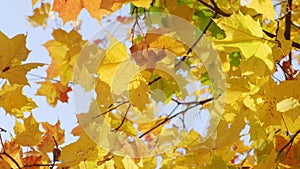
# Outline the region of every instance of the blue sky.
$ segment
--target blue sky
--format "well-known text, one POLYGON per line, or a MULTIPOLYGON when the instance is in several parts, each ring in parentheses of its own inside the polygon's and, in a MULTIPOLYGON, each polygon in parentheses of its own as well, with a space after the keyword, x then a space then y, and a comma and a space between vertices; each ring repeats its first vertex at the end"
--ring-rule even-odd
MULTIPOLYGON (((33 15, 33 9, 31 4, 31 0, 10 0, 8 1, 3 1, 0 7, 0 30, 6 35, 11 38, 19 34, 27 34, 27 48, 31 51, 26 62, 36 62, 48 64, 51 64, 51 59, 47 51, 43 46, 44 43, 53 38, 51 35, 53 28, 57 29, 58 26, 67 31, 72 29, 70 22, 63 26, 61 19, 57 18, 57 14, 55 13, 57 20, 55 21, 49 18, 48 19, 48 26, 45 30, 41 27, 33 28, 28 22, 26 17, 33 15)), ((43 80, 27 74, 30 86, 26 86, 23 91, 27 96, 32 98, 37 104, 39 107, 33 110, 33 114, 38 122, 46 121, 52 124, 56 123, 58 119, 61 121, 61 127, 66 130, 66 144, 75 140, 69 132, 77 125, 77 121, 73 104, 74 100, 71 92, 70 95, 69 104, 59 102, 55 108, 51 107, 46 101, 46 97, 40 96, 35 96, 35 94, 40 85, 35 83, 43 80)), ((84 39, 89 39, 102 28, 96 19, 91 18, 86 10, 82 10, 78 18, 78 19, 83 21, 80 32, 84 39)), ((0 107, 0 126, 12 133, 15 122, 14 118, 6 114, 4 110, 0 107)), ((47 65, 41 68, 33 70, 29 73, 45 77, 46 77, 46 71, 47 65)), ((129 6, 127 6, 121 11, 117 11, 113 18, 116 16, 129 11, 129 6)), ((10 138, 9 134, 4 134, 2 138, 7 139, 10 138)), ((40 0, 34 7, 35 8, 40 6, 41 2, 40 0)), ((107 24, 104 20, 103 27, 107 24)), ((52 3, 52 0, 45 1, 52 3)), ((2 80, 1 84, 3 84, 2 80)))

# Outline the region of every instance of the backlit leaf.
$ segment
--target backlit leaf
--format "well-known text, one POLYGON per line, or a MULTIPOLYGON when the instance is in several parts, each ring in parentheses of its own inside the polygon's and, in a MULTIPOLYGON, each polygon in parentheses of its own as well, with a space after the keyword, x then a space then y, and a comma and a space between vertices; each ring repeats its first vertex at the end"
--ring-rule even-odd
POLYGON ((31 100, 32 99, 26 97, 22 92, 23 86, 17 85, 16 84, 12 86, 6 84, 5 83, 0 92, 0 105, 6 112, 7 113, 12 115, 16 117, 17 118, 23 118, 23 113, 26 112, 32 112, 30 111, 38 106, 31 100))
POLYGON ((82 9, 82 4, 81 0, 66 0, 68 1, 62 0, 54 0, 53 6, 52 10, 53 10, 59 13, 59 15, 63 20, 64 24, 65 23, 72 20, 77 20, 77 17, 82 9))
POLYGON ((39 130, 39 124, 35 119, 32 114, 29 117, 24 119, 24 124, 20 123, 21 122, 16 121, 16 124, 14 128, 14 131, 16 135, 15 142, 23 146, 35 146, 39 144, 43 133, 39 130))
POLYGON ((73 30, 68 33, 61 29, 58 29, 53 31, 52 35, 54 38, 54 40, 47 41, 44 45, 47 49, 49 52, 52 59, 52 61, 47 70, 47 74, 48 78, 52 79, 59 76, 61 81, 62 85, 65 85, 73 79, 74 69, 76 63, 80 52, 85 42, 86 41, 83 41, 80 34, 74 30, 73 30))
POLYGON ((47 21, 50 9, 50 4, 48 3, 42 3, 41 7, 39 8, 34 9, 34 13, 33 15, 28 17, 28 19, 30 23, 33 27, 42 26, 44 28, 48 27, 47 26, 47 21))
POLYGON ((264 36, 260 23, 254 20, 248 15, 244 15, 240 13, 238 14, 232 14, 229 18, 225 17, 216 20, 217 25, 221 27, 221 28, 225 30, 226 38, 222 40, 215 41, 217 45, 217 48, 224 50, 232 48, 238 48, 243 56, 247 59, 254 56, 255 57, 262 60, 267 67, 271 70, 273 70, 274 66, 271 48, 267 42, 267 40, 264 36))
POLYGON ((42 85, 41 86, 38 90, 36 94, 36 95, 45 96, 47 97, 47 102, 54 107, 56 106, 58 100, 59 100, 64 103, 64 102, 68 102, 68 98, 69 98, 67 94, 68 92, 72 91, 72 88, 67 85, 64 85, 60 82, 52 82, 49 80, 44 81, 46 82, 40 82, 38 83, 42 85))
POLYGON ((56 146, 55 143, 55 142, 56 141, 58 145, 59 145, 65 142, 64 141, 65 135, 64 130, 62 130, 60 126, 61 122, 58 120, 56 124, 52 125, 47 122, 42 122, 42 126, 45 130, 45 132, 42 138, 42 140, 40 144, 38 145, 38 149, 43 152, 52 152, 53 148, 56 146), (54 138, 53 140, 53 136, 54 138))

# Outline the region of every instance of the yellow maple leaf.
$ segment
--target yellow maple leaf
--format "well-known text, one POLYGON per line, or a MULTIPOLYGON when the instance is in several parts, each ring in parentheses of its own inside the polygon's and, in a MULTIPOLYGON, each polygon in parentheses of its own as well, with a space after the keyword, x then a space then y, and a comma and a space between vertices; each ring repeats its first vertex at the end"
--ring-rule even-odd
POLYGON ((277 34, 277 39, 280 43, 280 47, 279 45, 275 45, 272 49, 272 52, 275 62, 278 62, 286 56, 288 55, 291 49, 292 45, 292 41, 290 40, 286 40, 284 34, 284 21, 279 21, 279 26, 277 34))
POLYGON ((152 1, 153 0, 113 0, 109 1, 95 0, 82 0, 82 3, 85 9, 87 9, 91 15, 91 16, 95 18, 100 22, 103 17, 108 14, 111 14, 121 8, 123 4, 131 3, 136 6, 148 9, 149 8, 152 1))
POLYGON ((60 80, 63 85, 65 85, 73 79, 74 69, 76 63, 80 52, 83 46, 86 41, 83 41, 80 34, 74 30, 73 30, 68 33, 63 30, 59 29, 53 31, 52 35, 54 38, 54 40, 47 41, 44 45, 48 50, 52 59, 52 61, 47 70, 47 77, 51 79, 60 76, 60 80))
POLYGON ((20 34, 16 36, 11 39, 9 39, 6 35, 1 32, 0 33, 1 51, 0 60, 1 58, 0 67, 0 68, 2 71, 11 64, 14 58, 15 58, 20 61, 25 61, 30 51, 26 48, 26 36, 21 34, 20 34))
POLYGON ((124 73, 125 71, 120 72, 120 69, 117 73, 117 71, 122 63, 124 64, 129 63, 129 58, 128 54, 126 50, 126 46, 122 43, 112 38, 110 38, 111 42, 112 45, 107 49, 106 54, 107 55, 103 56, 102 55, 103 59, 99 66, 97 73, 100 77, 100 79, 110 85, 112 85, 113 81, 116 77, 122 76, 126 75, 124 73))
POLYGON ((84 133, 81 133, 80 137, 77 141, 66 146, 62 148, 62 153, 60 159, 62 162, 61 166, 64 167, 77 167, 80 163, 82 161, 95 161, 95 160, 103 158, 107 153, 107 152, 103 150, 92 140, 91 140, 87 134, 83 132, 84 133))
POLYGON ((38 90, 36 94, 36 95, 45 96, 47 97, 47 102, 54 107, 56 106, 58 100, 60 100, 62 102, 68 102, 68 98, 69 98, 67 94, 68 92, 72 91, 72 88, 67 85, 63 85, 62 83, 58 82, 54 83, 49 80, 44 81, 46 82, 40 82, 38 83, 42 85, 41 86, 38 90))
POLYGON ((32 112, 30 111, 38 106, 31 100, 32 99, 26 97, 22 92, 23 86, 15 84, 12 86, 11 86, 6 83, 2 88, 0 92, 0 105, 6 112, 7 113, 13 115, 18 118, 22 118, 24 112, 32 112))
POLYGON ((36 68, 40 66, 41 66, 45 65, 41 63, 26 63, 28 64, 17 65, 13 65, 6 70, 7 71, 2 72, 1 77, 6 79, 11 83, 9 84, 14 84, 29 85, 26 76, 27 72, 31 70, 32 69, 36 68))
POLYGON ((36 146, 40 143, 41 139, 43 133, 39 130, 39 124, 35 119, 32 114, 29 117, 24 119, 24 124, 23 124, 18 121, 16 121, 16 124, 14 128, 14 133, 15 131, 16 136, 14 141, 19 144, 23 146, 36 146))
POLYGON ((27 18, 30 23, 33 27, 42 26, 44 28, 46 28, 47 24, 47 21, 50 9, 50 4, 48 3, 43 3, 42 2, 41 7, 34 9, 34 14, 31 16, 30 16, 27 18))
POLYGON ((114 11, 121 8, 122 4, 116 1, 108 1, 94 0, 82 0, 82 3, 84 7, 90 14, 90 15, 98 20, 98 22, 101 22, 101 20, 106 14, 110 14, 114 11))
POLYGON ((220 122, 218 125, 217 130, 217 138, 215 146, 216 149, 221 149, 225 147, 226 146, 231 146, 234 142, 240 138, 239 134, 241 131, 245 126, 244 118, 240 116, 239 116, 230 124, 230 128, 229 125, 226 121, 222 120, 220 122))
POLYGON ((262 14, 264 19, 269 19, 271 20, 275 18, 275 12, 273 4, 271 0, 251 0, 251 3, 246 6, 250 8, 251 8, 258 12, 258 13, 262 14))
POLYGON ((4 78, 8 80, 11 84, 15 84, 15 83, 24 85, 28 84, 28 82, 25 76, 26 75, 28 71, 39 66, 43 66, 43 64, 37 63, 29 63, 21 65, 21 62, 26 60, 30 51, 26 48, 26 36, 21 34, 14 37, 10 39, 6 35, 1 32, 0 33, 0 43, 1 47, 0 56, 0 78, 4 78))
POLYGON ((298 89, 299 79, 297 78, 292 80, 281 82, 278 86, 274 81, 270 80, 263 86, 260 89, 255 95, 251 96, 255 104, 250 108, 254 110, 253 113, 263 124, 263 128, 272 125, 280 125, 282 121, 282 115, 285 115, 294 118, 299 116, 299 113, 298 113, 300 96, 298 89), (281 92, 273 92, 275 91, 283 91, 281 92))
MULTIPOLYGON (((232 51, 237 48, 241 51, 242 55, 247 59, 254 56, 255 57, 262 60, 267 67, 271 70, 275 69, 274 68, 274 64, 272 54, 272 50, 270 46, 266 41, 270 40, 265 38, 260 24, 259 22, 252 19, 251 16, 240 14, 233 14, 229 17, 220 18, 215 20, 218 26, 225 30, 226 38, 222 40, 215 40, 217 50, 218 49, 232 51)), ((260 69, 259 67, 255 69, 260 69)))
POLYGON ((142 111, 147 110, 148 104, 150 104, 149 94, 150 90, 150 89, 147 82, 141 74, 139 74, 133 78, 129 86, 129 98, 132 105, 138 108, 139 111, 142 111))
POLYGON ((97 105, 99 105, 99 108, 102 113, 106 111, 107 111, 108 107, 112 105, 114 103, 112 95, 110 86, 106 83, 100 80, 99 79, 96 83, 95 92, 96 90, 97 96, 97 105))

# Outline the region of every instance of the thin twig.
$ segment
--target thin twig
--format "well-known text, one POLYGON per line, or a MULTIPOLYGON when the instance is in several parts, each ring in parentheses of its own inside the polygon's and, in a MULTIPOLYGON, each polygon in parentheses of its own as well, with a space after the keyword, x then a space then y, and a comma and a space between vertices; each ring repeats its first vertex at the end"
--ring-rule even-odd
POLYGON ((58 148, 58 145, 56 140, 54 136, 52 136, 55 143, 56 148, 58 148))
POLYGON ((114 129, 113 128, 113 132, 117 132, 121 127, 124 123, 127 115, 131 106, 131 105, 130 103, 123 118, 119 126, 114 129))
POLYGON ((158 123, 157 125, 146 131, 146 132, 139 136, 139 138, 141 138, 149 133, 158 127, 163 124, 167 121, 168 121, 168 117, 170 117, 170 115, 172 115, 178 107, 180 105, 178 104, 177 104, 170 113, 167 118, 166 117, 163 121, 162 119, 162 123, 158 123))
POLYGON ((180 104, 185 105, 192 105, 190 104, 202 105, 215 99, 213 98, 211 98, 200 101, 196 101, 186 102, 181 102, 172 98, 173 101, 180 105, 180 104))
POLYGON ((188 103, 194 104, 194 105, 173 115, 172 115, 180 104, 185 104, 182 102, 180 102, 176 100, 176 101, 172 99, 172 100, 176 102, 177 104, 175 108, 165 119, 160 122, 150 129, 145 132, 141 135, 138 137, 141 138, 152 131, 165 123, 170 120, 176 117, 181 114, 183 114, 189 110, 196 107, 207 103, 213 100, 214 100, 214 98, 210 98, 202 101, 196 102, 192 102, 188 103))
POLYGON ((149 87, 151 85, 162 78, 163 77, 159 76, 158 77, 149 82, 148 85, 149 87))
POLYGON ((103 115, 105 115, 105 114, 110 112, 125 104, 128 103, 129 103, 129 101, 125 101, 116 106, 102 113, 101 114, 94 117, 91 119, 95 119, 103 115))
POLYGON ((213 5, 214 6, 210 5, 204 1, 202 0, 197 0, 197 1, 213 11, 223 16, 228 17, 232 14, 227 13, 223 11, 217 6, 216 2, 211 0, 211 2, 213 5))
MULTIPOLYGON (((38 75, 30 73, 28 73, 26 74, 34 77, 37 77, 39 79, 45 79, 55 82, 59 83, 61 81, 56 79, 45 77, 38 75)), ((73 85, 73 82, 68 82, 69 85, 73 85)))
POLYGON ((4 152, 0 153, 0 157, 2 155, 4 155, 10 159, 18 168, 19 169, 21 169, 21 167, 15 159, 6 152, 2 138, 1 133, 2 132, 6 132, 6 129, 5 131, 2 127, 0 130, 0 139, 3 151, 4 152))
POLYGON ((291 138, 287 144, 278 151, 278 154, 282 153, 284 149, 286 149, 290 144, 291 146, 293 142, 296 137, 300 132, 300 130, 298 130, 291 138))
POLYGON ((33 167, 40 166, 47 166, 51 167, 53 165, 51 164, 26 164, 26 166, 25 164, 23 168, 33 167))

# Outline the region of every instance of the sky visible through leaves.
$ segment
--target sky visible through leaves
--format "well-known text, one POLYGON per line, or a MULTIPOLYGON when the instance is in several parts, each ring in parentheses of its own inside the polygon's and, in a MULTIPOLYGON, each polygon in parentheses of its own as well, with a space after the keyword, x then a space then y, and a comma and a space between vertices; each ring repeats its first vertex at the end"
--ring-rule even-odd
POLYGON ((6 169, 11 165, 18 168, 37 166, 41 168, 53 167, 106 168, 231 168, 300 168, 300 115, 299 73, 300 67, 300 0, 235 0, 231 1, 213 0, 117 0, 110 1, 92 0, 51 0, 41 1, 35 0, 21 1, 13 0, 4 2, 0 7, 0 36, 1 42, 0 61, 0 120, 0 139, 1 143, 0 166, 6 169))

